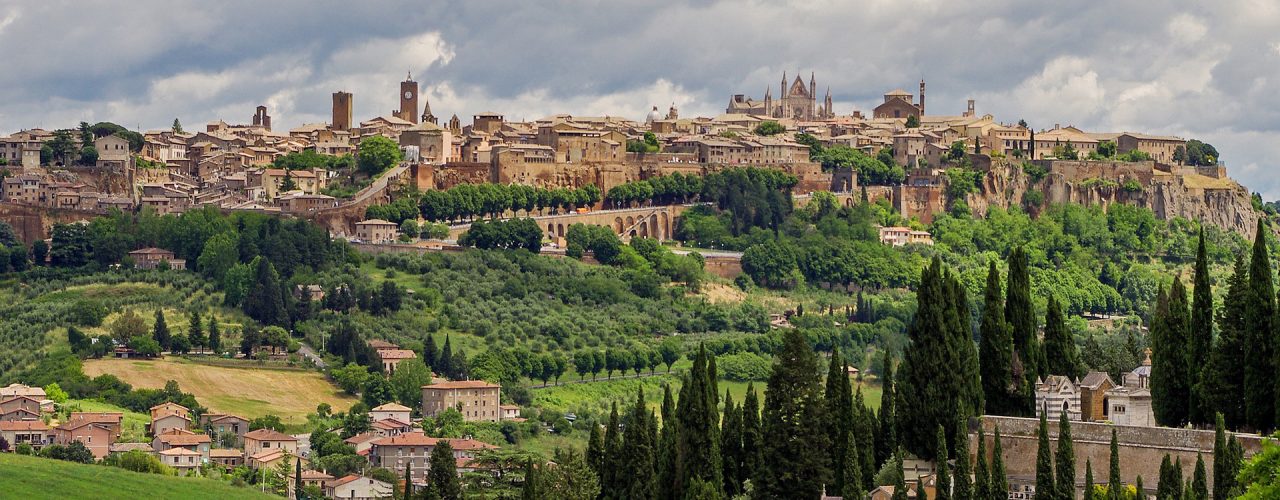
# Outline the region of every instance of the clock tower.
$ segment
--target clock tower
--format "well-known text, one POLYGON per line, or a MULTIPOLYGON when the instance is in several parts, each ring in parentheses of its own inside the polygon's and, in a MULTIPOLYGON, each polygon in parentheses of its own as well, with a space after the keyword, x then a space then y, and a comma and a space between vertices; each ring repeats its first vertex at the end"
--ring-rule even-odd
POLYGON ((400 84, 400 107, 397 117, 416 124, 419 120, 418 113, 418 99, 419 87, 416 81, 412 81, 411 74, 400 84))

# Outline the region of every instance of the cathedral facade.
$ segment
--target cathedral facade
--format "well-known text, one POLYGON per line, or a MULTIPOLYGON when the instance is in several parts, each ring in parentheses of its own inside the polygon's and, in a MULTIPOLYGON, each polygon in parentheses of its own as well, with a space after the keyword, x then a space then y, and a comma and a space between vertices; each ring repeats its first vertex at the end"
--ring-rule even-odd
POLYGON ((726 113, 735 114, 748 114, 779 119, 783 118, 807 121, 829 119, 835 116, 829 86, 821 105, 819 105, 816 96, 816 79, 812 73, 807 87, 798 74, 788 88, 787 76, 784 71, 779 89, 779 97, 775 100, 769 87, 766 90, 763 101, 758 101, 740 94, 732 96, 726 113))

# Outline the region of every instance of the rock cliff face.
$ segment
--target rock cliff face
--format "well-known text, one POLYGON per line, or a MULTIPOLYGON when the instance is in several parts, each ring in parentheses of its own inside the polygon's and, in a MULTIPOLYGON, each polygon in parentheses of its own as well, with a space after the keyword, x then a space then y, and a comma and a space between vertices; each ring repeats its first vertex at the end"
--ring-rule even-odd
POLYGON ((995 161, 982 180, 981 193, 970 194, 966 201, 976 215, 984 215, 991 206, 1008 207, 1022 205, 1027 192, 1041 192, 1043 205, 1028 207, 1033 212, 1048 204, 1067 203, 1108 206, 1114 203, 1121 203, 1149 208, 1157 217, 1165 220, 1178 217, 1201 221, 1252 239, 1260 213, 1253 209, 1248 189, 1226 176, 1205 175, 1192 169, 1167 168, 1150 163, 1132 163, 1077 161, 1038 161, 1033 163, 1047 172, 1041 180, 1033 180, 1019 162, 995 161))

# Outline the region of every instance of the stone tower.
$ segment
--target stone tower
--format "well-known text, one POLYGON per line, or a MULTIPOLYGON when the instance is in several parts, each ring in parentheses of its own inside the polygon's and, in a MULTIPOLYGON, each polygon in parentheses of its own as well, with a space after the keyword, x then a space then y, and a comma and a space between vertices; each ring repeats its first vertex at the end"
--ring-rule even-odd
POLYGON ((411 74, 408 74, 406 80, 400 83, 400 105, 399 112, 395 114, 400 118, 413 123, 418 123, 419 117, 417 112, 418 106, 418 94, 419 90, 417 82, 412 80, 411 74))
POLYGON ((920 82, 919 91, 919 101, 918 105, 919 113, 921 117, 925 116, 925 81, 923 78, 920 82))
POLYGON ((421 122, 425 123, 429 123, 433 124, 438 125, 438 119, 431 111, 429 101, 426 97, 422 97, 423 105, 423 111, 421 117, 421 122))
POLYGON ((353 94, 342 91, 332 93, 332 116, 330 128, 334 130, 349 130, 352 124, 353 94))
POLYGON ((267 113, 267 107, 263 105, 256 106, 255 115, 252 118, 252 125, 261 127, 268 131, 271 131, 271 118, 267 113))

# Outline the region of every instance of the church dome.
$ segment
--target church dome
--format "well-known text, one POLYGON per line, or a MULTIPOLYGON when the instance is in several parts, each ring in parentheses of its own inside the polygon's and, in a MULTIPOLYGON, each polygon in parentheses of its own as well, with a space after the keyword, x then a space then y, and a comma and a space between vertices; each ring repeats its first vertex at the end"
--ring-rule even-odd
POLYGON ((662 118, 658 110, 657 106, 653 106, 651 110, 646 117, 645 121, 646 125, 662 118))

